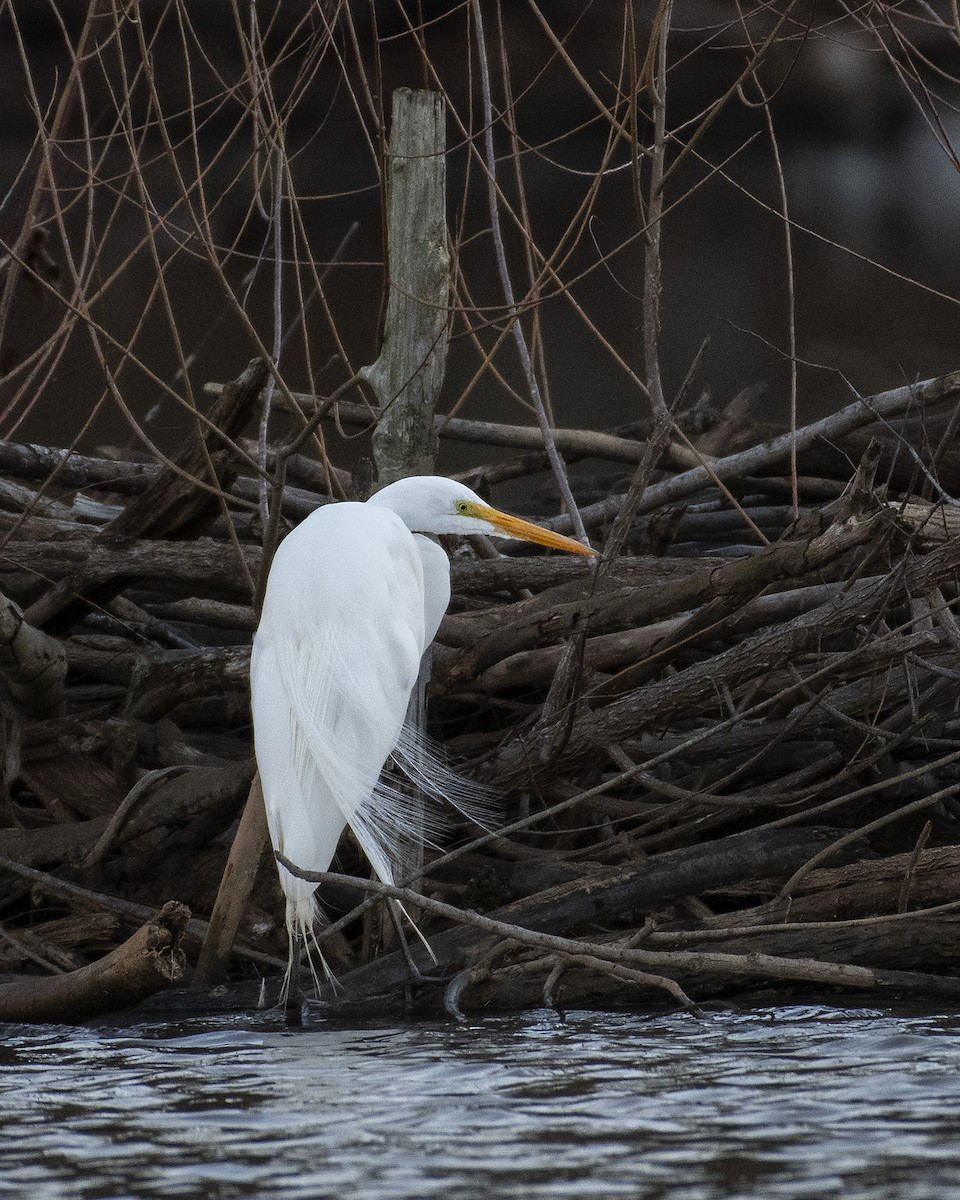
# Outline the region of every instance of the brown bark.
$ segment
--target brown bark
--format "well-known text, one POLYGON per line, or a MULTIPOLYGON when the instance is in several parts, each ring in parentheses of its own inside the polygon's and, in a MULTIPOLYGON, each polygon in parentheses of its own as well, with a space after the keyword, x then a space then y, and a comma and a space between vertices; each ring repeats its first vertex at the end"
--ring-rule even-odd
POLYGON ((105 957, 73 972, 47 977, 24 977, 14 981, 0 983, 0 1021, 15 1022, 66 1023, 80 1022, 115 1011, 132 1007, 153 993, 182 978, 185 960, 180 945, 180 938, 190 917, 189 910, 179 902, 169 901, 151 922, 141 927, 124 943, 105 957))
MULTIPOLYGON (((7 550, 14 565, 36 576, 62 582, 68 587, 82 575, 81 587, 104 588, 112 592, 137 581, 161 581, 167 586, 182 587, 195 595, 250 600, 249 573, 258 571, 262 556, 257 548, 250 546, 236 548, 208 538, 200 538, 187 543, 140 540, 121 546, 114 544, 95 544, 79 539, 67 542, 17 542, 7 550)), ((48 592, 24 613, 28 621, 40 625, 52 616, 55 605, 47 600, 48 592)))
POLYGON ((210 987, 221 982, 226 972, 239 925, 253 889, 258 870, 269 842, 266 813, 259 775, 255 775, 220 883, 211 918, 209 930, 203 944, 192 983, 195 988, 210 987))
POLYGON ((33 829, 0 829, 0 854, 28 866, 79 862, 93 850, 108 831, 112 831, 112 848, 126 847, 125 866, 128 871, 136 871, 138 864, 204 844, 230 824, 245 796, 253 773, 253 763, 248 761, 217 769, 207 767, 185 768, 179 776, 160 779, 153 788, 142 792, 138 803, 117 827, 111 815, 75 823, 55 824, 33 829))
MULTIPOLYGON (((718 686, 734 689, 798 658, 830 636, 870 623, 891 599, 892 579, 852 582, 841 601, 828 603, 784 624, 762 632, 729 649, 675 675, 630 692, 579 721, 562 754, 545 768, 520 738, 510 743, 498 756, 492 768, 501 786, 510 786, 545 770, 569 769, 596 754, 597 748, 616 743, 642 730, 671 721, 681 713, 692 714, 716 708, 718 686)), ((942 546, 923 557, 907 563, 902 584, 911 593, 923 593, 936 587, 960 567, 960 539, 942 546)))
MULTIPOLYGON (((788 909, 790 919, 803 922, 845 921, 931 908, 956 902, 960 899, 960 846, 945 846, 921 851, 918 855, 907 853, 814 870, 800 880, 791 891, 788 909)), ((752 888, 752 895, 774 897, 780 889, 775 881, 761 881, 752 888)), ((748 914, 745 919, 751 923, 756 918, 748 914)), ((736 917, 728 923, 737 925, 736 917)), ((728 895, 737 895, 734 888, 728 895)))
POLYGON ((56 712, 63 703, 65 678, 67 666, 65 650, 61 643, 29 625, 19 607, 0 593, 0 670, 14 699, 33 716, 41 716, 56 712))
MULTIPOLYGON (((951 902, 956 865, 944 851, 956 835, 950 811, 960 790, 960 743, 955 708, 960 629, 956 614, 960 555, 952 511, 912 498, 872 493, 873 454, 841 497, 804 516, 766 550, 745 544, 746 517, 772 537, 787 529, 789 478, 762 480, 733 470, 764 466, 767 447, 755 447, 737 462, 719 464, 745 503, 743 513, 703 476, 648 483, 639 499, 698 496, 695 510, 649 507, 649 528, 632 523, 629 543, 648 536, 698 558, 621 557, 594 574, 577 558, 452 559, 454 599, 438 640, 434 726, 471 774, 503 785, 512 828, 426 875, 420 911, 452 990, 473 1002, 485 970, 506 999, 526 968, 530 988, 581 979, 625 1000, 651 985, 684 1003, 673 978, 699 995, 765 981, 882 987, 907 966, 918 976, 902 986, 949 990, 928 975, 960 969, 953 918, 928 907, 951 902), (770 892, 757 876, 774 875, 776 887, 830 839, 863 836, 853 854, 907 852, 886 878, 855 874, 814 872, 795 883, 788 918, 756 907, 770 892), (430 908, 437 895, 505 917, 498 931, 442 928, 457 916, 430 908), (524 941, 523 957, 485 958, 490 939, 524 941), (826 819, 843 829, 825 836, 802 826, 826 819), (654 932, 637 928, 651 913, 662 923, 654 932)), ((249 517, 236 522, 237 543, 226 541, 226 521, 213 522, 206 538, 109 542, 102 536, 118 508, 99 497, 52 496, 0 479, 0 523, 5 539, 3 588, 39 622, 58 613, 67 590, 111 597, 61 638, 67 666, 65 717, 39 720, 5 705, 0 808, 0 853, 83 879, 87 890, 8 861, 3 874, 6 959, 65 969, 83 958, 83 929, 62 945, 44 932, 31 895, 52 895, 68 911, 175 895, 207 913, 227 849, 220 837, 237 815, 252 778, 246 674, 254 615, 248 599, 263 558, 249 517)), ((266 871, 250 903, 243 955, 276 967, 282 921, 275 877, 266 871)), ((345 1005, 399 998, 407 982, 398 957, 350 973, 345 1005)), ((218 953, 221 962, 242 902, 228 877, 234 904, 218 953)), ((320 892, 333 906, 353 892, 328 880, 320 892)), ((308 511, 322 498, 304 492, 288 511, 308 511)), ((119 486, 102 464, 85 462, 83 471, 119 486)), ((807 479, 811 494, 835 495, 828 481, 807 479)), ((357 850, 346 840, 339 853, 352 870, 357 850)), ((247 476, 234 485, 253 496, 256 482, 247 476)), ((363 950, 350 945, 342 960, 356 962, 363 950)), ((54 455, 65 472, 82 464, 54 455)), ((199 947, 199 921, 187 936, 199 947)))
POLYGON ((840 556, 868 542, 879 531, 871 519, 840 528, 818 529, 815 535, 771 545, 758 555, 709 566, 666 585, 628 586, 611 592, 602 588, 577 600, 555 603, 552 596, 536 596, 519 607, 511 623, 498 622, 498 627, 436 673, 434 685, 438 690, 450 689, 463 680, 472 678, 507 656, 553 642, 583 627, 596 634, 643 625, 696 608, 707 601, 721 598, 728 612, 776 581, 795 580, 821 569, 840 556))
POLYGON ((198 411, 194 419, 194 426, 179 452, 139 496, 129 502, 120 515, 108 525, 101 536, 106 540, 136 538, 184 538, 194 536, 222 511, 222 499, 236 476, 239 465, 235 443, 248 423, 269 374, 269 365, 260 359, 254 359, 234 382, 228 384, 203 416, 198 411))
POLYGON ((123 570, 111 576, 100 573, 94 560, 97 544, 111 546, 115 554, 127 558, 136 539, 145 537, 164 538, 185 538, 196 534, 223 510, 226 495, 237 471, 235 440, 248 421, 268 374, 267 364, 254 359, 236 382, 224 388, 204 421, 197 412, 193 435, 152 481, 96 537, 83 560, 57 586, 46 593, 40 605, 31 606, 32 620, 43 625, 55 620, 59 627, 66 627, 81 614, 87 602, 101 605, 118 592, 129 577, 123 570))
MULTIPOLYGON (((835 832, 818 828, 742 833, 701 845, 668 852, 627 867, 601 869, 490 912, 493 919, 529 930, 547 933, 567 932, 611 919, 626 918, 636 911, 656 911, 660 906, 680 898, 699 894, 725 880, 742 880, 774 873, 789 874, 835 838, 835 832)), ((401 989, 407 977, 405 961, 397 952, 360 967, 340 978, 341 1003, 401 989)), ((423 963, 424 970, 448 974, 459 969, 487 941, 487 933, 465 926, 448 929, 429 938, 436 964, 423 963)))

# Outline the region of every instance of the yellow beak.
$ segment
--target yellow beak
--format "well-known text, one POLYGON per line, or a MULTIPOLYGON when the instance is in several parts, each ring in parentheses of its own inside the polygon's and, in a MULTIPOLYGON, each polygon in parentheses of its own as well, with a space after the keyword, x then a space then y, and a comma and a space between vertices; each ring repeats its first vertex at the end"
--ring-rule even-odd
POLYGON ((596 551, 578 541, 490 507, 475 505, 474 509, 477 517, 488 522, 503 531, 504 535, 524 540, 551 548, 588 556, 596 556, 596 551))

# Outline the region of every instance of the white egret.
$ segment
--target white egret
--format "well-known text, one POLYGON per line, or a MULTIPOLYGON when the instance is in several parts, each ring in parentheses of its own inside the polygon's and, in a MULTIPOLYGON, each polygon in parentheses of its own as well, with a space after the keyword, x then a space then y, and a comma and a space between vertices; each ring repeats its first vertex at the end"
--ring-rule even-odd
MULTIPOLYGON (((582 544, 492 508, 465 486, 442 477, 411 477, 387 486, 364 503, 341 502, 317 509, 281 542, 272 564, 250 664, 255 747, 273 847, 303 870, 322 871, 329 868, 345 825, 349 825, 381 881, 393 882, 391 864, 403 839, 415 836, 415 826, 401 794, 379 777, 389 755, 427 791, 445 793, 442 768, 423 757, 405 719, 423 654, 437 632, 450 597, 449 563, 443 549, 426 534, 480 534, 519 539, 582 554, 594 553, 582 544)), ((279 866, 292 957, 311 932, 316 915, 315 886, 279 866)))

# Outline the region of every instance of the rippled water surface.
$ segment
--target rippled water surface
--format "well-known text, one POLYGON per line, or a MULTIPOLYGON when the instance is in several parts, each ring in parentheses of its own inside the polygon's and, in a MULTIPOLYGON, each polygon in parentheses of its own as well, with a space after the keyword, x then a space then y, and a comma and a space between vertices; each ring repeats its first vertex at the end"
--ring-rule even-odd
POLYGON ((960 1015, 793 1006, 694 1017, 582 1013, 492 1017, 461 1026, 448 1022, 386 1028, 285 1030, 275 1024, 224 1020, 143 1026, 133 1030, 0 1026, 0 1193, 28 1197, 188 1197, 421 1198, 657 1197, 667 1200, 804 1197, 936 1200, 960 1196, 960 1015))

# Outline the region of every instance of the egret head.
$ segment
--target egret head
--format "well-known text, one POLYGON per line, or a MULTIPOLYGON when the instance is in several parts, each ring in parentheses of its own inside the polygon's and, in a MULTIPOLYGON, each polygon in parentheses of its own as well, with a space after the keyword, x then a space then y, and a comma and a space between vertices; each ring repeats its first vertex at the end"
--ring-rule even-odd
POLYGON ((579 542, 493 508, 463 484, 442 477, 420 476, 407 478, 389 485, 373 496, 368 502, 386 507, 395 512, 412 532, 429 534, 486 535, 527 541, 548 547, 586 555, 594 555, 594 551, 579 542))

